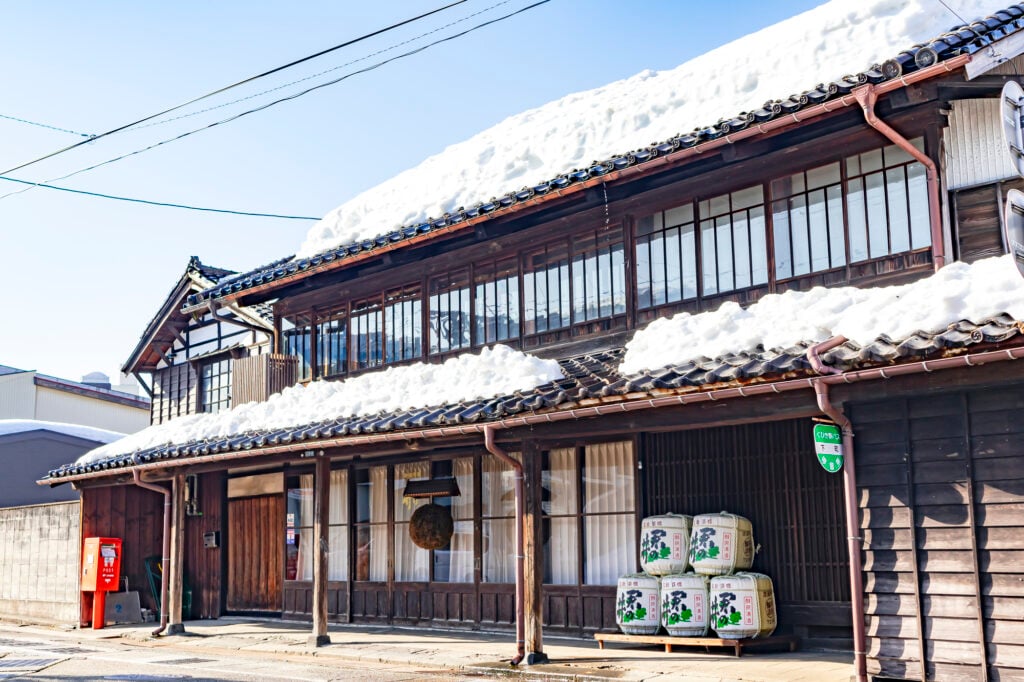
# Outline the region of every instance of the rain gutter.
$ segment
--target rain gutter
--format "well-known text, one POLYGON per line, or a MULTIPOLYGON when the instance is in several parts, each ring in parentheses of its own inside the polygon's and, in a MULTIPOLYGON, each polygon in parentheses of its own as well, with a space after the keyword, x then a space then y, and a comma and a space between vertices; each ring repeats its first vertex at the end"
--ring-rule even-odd
POLYGON ((498 425, 492 424, 484 424, 483 431, 486 450, 514 469, 515 529, 515 545, 516 549, 515 582, 516 636, 517 654, 509 663, 513 666, 517 666, 525 656, 525 584, 524 565, 525 561, 524 548, 524 477, 522 463, 512 457, 496 444, 494 435, 498 425))
POLYGON ((926 169, 931 241, 934 267, 936 271, 945 266, 945 241, 942 225, 939 176, 937 167, 933 160, 913 145, 903 136, 885 122, 878 118, 874 110, 878 95, 878 89, 871 84, 853 89, 852 93, 860 104, 867 124, 876 130, 923 165, 926 169))
MULTIPOLYGON (((405 248, 449 234, 462 231, 481 223, 514 213, 609 182, 644 174, 661 166, 673 166, 684 160, 751 137, 776 131, 859 103, 857 88, 849 94, 778 117, 685 149, 669 153, 657 159, 604 174, 512 205, 506 209, 473 218, 351 256, 337 259, 280 277, 272 281, 215 298, 222 303, 232 302, 242 297, 268 291, 309 276, 349 266, 401 248, 405 248)), ((911 73, 869 87, 875 98, 924 80, 959 69, 971 61, 971 56, 965 54, 951 58, 911 73)), ((186 314, 206 308, 210 298, 190 306, 182 307, 186 314)), ((933 249, 941 248, 942 241, 936 242, 933 234, 933 249)), ((939 212, 936 208, 932 213, 933 226, 939 212)))
MULTIPOLYGON (((162 567, 169 567, 170 553, 170 544, 172 508, 172 491, 164 487, 147 482, 142 479, 140 469, 137 467, 132 470, 134 484, 141 487, 164 495, 163 525, 162 534, 162 567)), ((150 634, 155 637, 161 634, 167 629, 169 620, 169 610, 168 599, 169 589, 168 580, 161 577, 160 626, 150 634)), ((133 462, 138 463, 138 456, 133 457, 133 462)))

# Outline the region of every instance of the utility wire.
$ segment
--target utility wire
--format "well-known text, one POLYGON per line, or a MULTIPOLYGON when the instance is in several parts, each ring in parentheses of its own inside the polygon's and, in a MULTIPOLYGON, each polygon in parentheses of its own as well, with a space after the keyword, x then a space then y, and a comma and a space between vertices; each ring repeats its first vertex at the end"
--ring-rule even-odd
MULTIPOLYGON (((239 119, 247 115, 259 112, 281 103, 293 100, 325 87, 336 84, 357 75, 369 72, 387 64, 419 53, 437 45, 453 40, 485 27, 505 20, 551 1, 552 0, 540 0, 500 17, 495 18, 433 42, 387 59, 329 81, 319 84, 285 97, 267 103, 260 106, 183 133, 148 146, 72 172, 56 178, 49 179, 43 182, 53 182, 63 180, 105 166, 216 127, 239 119)), ((0 195, 0 200, 31 190, 32 186, 24 189, 0 195)), ((34 186, 36 183, 25 182, 34 186)))
POLYGON ((308 81, 370 59, 440 32, 507 4, 512 0, 502 0, 497 3, 427 32, 378 50, 359 58, 299 79, 243 97, 235 99, 230 101, 172 117, 134 126, 131 130, 138 130, 167 124, 172 122, 189 118, 247 101, 308 81))
POLYGON ((43 128, 75 135, 92 139, 94 135, 87 133, 83 133, 46 124, 29 120, 8 115, 0 114, 0 118, 43 128))
POLYGON ((86 140, 68 146, 1 172, 0 175, 6 176, 10 173, 66 152, 93 141, 115 134, 138 124, 143 123, 229 90, 265 77, 324 55, 406 25, 463 3, 468 0, 455 0, 455 1, 433 10, 363 35, 335 46, 250 77, 167 109, 100 134, 95 135, 86 140))
POLYGON ((254 217, 260 217, 297 220, 307 220, 314 221, 320 219, 315 217, 241 211, 203 207, 167 202, 162 202, 80 190, 43 183, 36 183, 0 175, 0 180, 60 191, 101 198, 142 204, 199 211, 254 217))

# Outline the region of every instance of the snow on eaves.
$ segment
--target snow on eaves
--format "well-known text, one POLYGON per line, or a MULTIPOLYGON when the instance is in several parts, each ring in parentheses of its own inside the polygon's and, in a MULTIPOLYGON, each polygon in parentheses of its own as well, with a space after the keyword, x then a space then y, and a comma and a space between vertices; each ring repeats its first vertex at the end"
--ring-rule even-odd
POLYGON ((61 434, 99 443, 109 444, 124 438, 125 434, 118 432, 82 425, 38 420, 16 419, 2 419, 0 423, 0 437, 10 435, 38 431, 46 431, 61 434))
MULTIPOLYGON (((576 93, 509 118, 463 142, 455 144, 389 180, 354 197, 326 215, 311 228, 296 258, 309 257, 335 247, 382 235, 402 226, 418 224, 532 183, 547 180, 591 162, 666 139, 718 119, 760 107, 763 103, 857 72, 960 24, 959 18, 934 0, 834 0, 696 57, 669 71, 647 71, 590 91, 576 93)), ((949 0, 950 8, 967 22, 984 16, 1005 6, 997 0, 949 0)))
POLYGON ((263 402, 247 403, 219 413, 192 415, 150 427, 110 445, 98 448, 80 457, 75 464, 86 464, 159 446, 188 443, 210 438, 221 438, 261 430, 296 427, 316 422, 352 416, 395 412, 399 410, 449 404, 510 394, 563 378, 558 362, 545 360, 499 345, 482 349, 479 354, 463 354, 439 364, 418 363, 372 372, 341 381, 321 381, 291 387, 263 402))
POLYGON ((904 285, 862 289, 854 287, 817 288, 767 295, 746 309, 728 301, 715 310, 697 314, 682 313, 653 321, 630 341, 619 372, 628 375, 704 358, 718 358, 731 352, 792 347, 801 342, 819 342, 840 334, 863 348, 883 335, 893 340, 905 339, 917 332, 938 332, 962 320, 978 323, 1005 312, 1016 320, 1024 320, 1024 282, 1010 255, 981 260, 972 264, 956 262, 930 276, 904 285))

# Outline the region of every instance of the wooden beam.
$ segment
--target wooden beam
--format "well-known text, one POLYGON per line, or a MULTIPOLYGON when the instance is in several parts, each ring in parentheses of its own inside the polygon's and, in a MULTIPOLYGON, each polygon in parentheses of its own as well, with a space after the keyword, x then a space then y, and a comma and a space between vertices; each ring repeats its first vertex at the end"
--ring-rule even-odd
POLYGON ((183 562, 184 558, 185 524, 185 491, 186 485, 185 474, 179 473, 173 479, 172 497, 173 501, 172 512, 170 554, 170 567, 164 566, 164 579, 170 579, 168 596, 169 606, 169 623, 166 631, 167 635, 184 634, 185 630, 182 617, 182 611, 184 580, 183 562))
POLYGON ((317 456, 314 480, 314 517, 313 521, 314 545, 313 588, 313 631, 308 641, 309 645, 316 647, 323 646, 331 643, 330 637, 327 633, 328 611, 328 569, 330 489, 330 459, 322 453, 317 456))
POLYGON ((524 550, 524 591, 525 639, 526 663, 530 665, 545 662, 549 659, 543 652, 543 616, 542 587, 544 562, 541 518, 542 510, 542 453, 535 441, 528 441, 523 443, 524 490, 525 498, 523 522, 524 550))

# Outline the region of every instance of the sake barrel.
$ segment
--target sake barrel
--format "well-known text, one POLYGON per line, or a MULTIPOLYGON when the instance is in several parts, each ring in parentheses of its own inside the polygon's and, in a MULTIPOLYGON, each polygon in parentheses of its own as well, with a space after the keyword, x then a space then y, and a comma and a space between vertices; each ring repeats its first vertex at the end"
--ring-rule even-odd
POLYGON ((724 512, 716 514, 704 514, 693 517, 689 553, 689 560, 694 572, 711 576, 728 574, 750 568, 753 562, 754 552, 752 529, 750 521, 744 517, 724 512))
POLYGON ((659 576, 686 572, 688 565, 689 543, 692 517, 678 514, 667 514, 645 518, 642 522, 640 551, 641 565, 644 572, 652 575, 659 576))
POLYGON ((661 623, 671 636, 700 637, 707 634, 709 626, 709 577, 694 573, 668 575, 661 578, 661 623))
POLYGON ((659 578, 643 573, 622 575, 617 582, 616 607, 616 622, 624 634, 649 635, 656 634, 660 628, 659 578))
POLYGON ((713 577, 710 582, 711 626, 721 639, 736 639, 766 637, 773 633, 777 624, 776 608, 772 581, 767 575, 751 572, 741 572, 734 575, 713 577))

